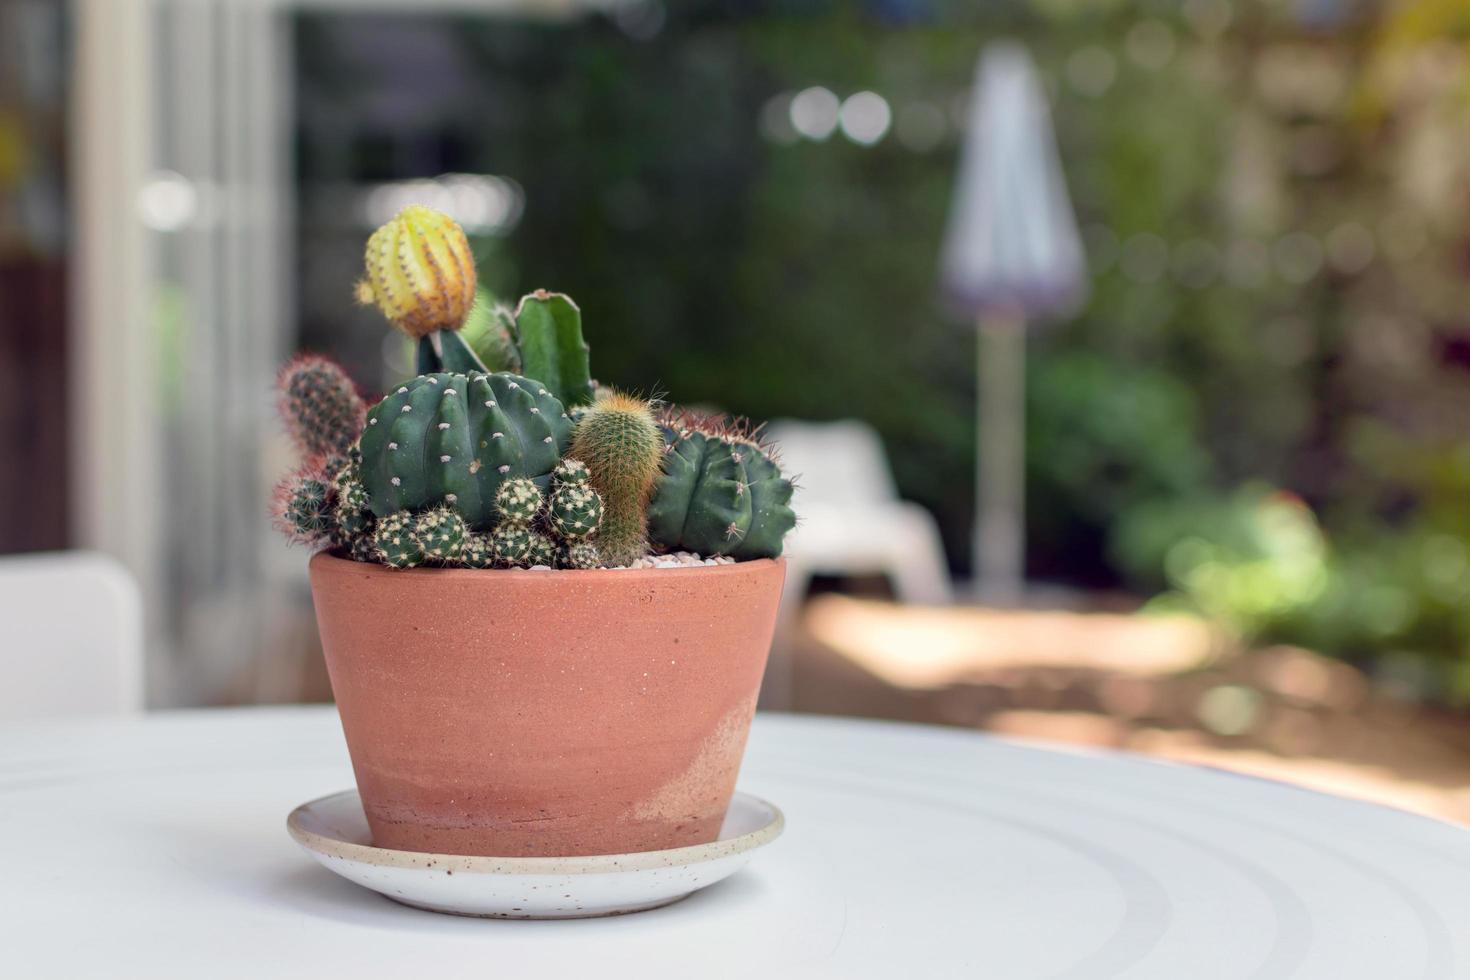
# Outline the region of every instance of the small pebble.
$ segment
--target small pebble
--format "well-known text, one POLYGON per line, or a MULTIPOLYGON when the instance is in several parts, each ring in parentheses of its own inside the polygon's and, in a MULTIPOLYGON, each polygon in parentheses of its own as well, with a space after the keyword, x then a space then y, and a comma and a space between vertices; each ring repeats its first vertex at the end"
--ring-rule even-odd
POLYGON ((552 570, 551 566, 543 564, 538 564, 530 567, 529 570, 536 571, 548 571, 552 570))

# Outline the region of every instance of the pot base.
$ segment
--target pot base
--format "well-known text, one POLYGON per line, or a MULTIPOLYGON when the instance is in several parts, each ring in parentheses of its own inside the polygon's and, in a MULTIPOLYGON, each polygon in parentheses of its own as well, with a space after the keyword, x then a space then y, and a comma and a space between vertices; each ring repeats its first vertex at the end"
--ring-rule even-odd
POLYGON ((746 793, 735 793, 718 839, 708 844, 626 854, 556 857, 506 857, 454 855, 375 848, 357 791, 346 791, 302 805, 291 813, 286 824, 292 837, 319 863, 331 871, 401 904, 425 910, 470 917, 524 919, 585 918, 635 913, 668 905, 739 871, 759 848, 781 835, 785 821, 778 807, 746 793))

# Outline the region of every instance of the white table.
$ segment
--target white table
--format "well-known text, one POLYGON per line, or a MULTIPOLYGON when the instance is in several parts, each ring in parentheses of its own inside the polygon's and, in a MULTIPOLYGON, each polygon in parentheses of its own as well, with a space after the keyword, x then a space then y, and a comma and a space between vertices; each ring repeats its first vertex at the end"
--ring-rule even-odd
POLYGON ((663 910, 610 919, 534 923, 461 919, 401 907, 317 867, 286 835, 283 817, 297 803, 352 785, 345 747, 330 708, 165 713, 140 720, 0 728, 0 976, 196 978, 699 977, 750 976, 1073 978, 1408 980, 1470 976, 1470 832, 1423 818, 1249 778, 1123 756, 1043 749, 958 731, 865 722, 762 715, 756 722, 741 785, 785 808, 788 832, 735 878, 663 910))

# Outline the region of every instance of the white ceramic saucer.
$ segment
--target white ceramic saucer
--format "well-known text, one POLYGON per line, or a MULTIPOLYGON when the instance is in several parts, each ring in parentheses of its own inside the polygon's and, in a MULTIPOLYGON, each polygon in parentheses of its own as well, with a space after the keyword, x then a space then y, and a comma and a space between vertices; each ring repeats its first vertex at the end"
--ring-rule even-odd
POLYGON ((398 902, 433 911, 469 916, 534 919, 592 917, 634 912, 663 906, 726 878, 744 866, 756 850, 780 836, 785 821, 779 808, 752 795, 736 792, 717 840, 708 844, 628 854, 562 857, 501 857, 434 854, 373 847, 358 792, 349 790, 301 805, 287 817, 288 832, 312 857, 329 870, 398 902))

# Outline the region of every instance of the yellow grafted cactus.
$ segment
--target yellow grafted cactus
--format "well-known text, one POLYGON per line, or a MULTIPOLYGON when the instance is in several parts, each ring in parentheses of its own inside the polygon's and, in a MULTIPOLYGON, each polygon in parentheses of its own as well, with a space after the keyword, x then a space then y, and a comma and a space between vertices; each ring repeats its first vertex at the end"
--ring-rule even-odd
POLYGON ((475 266, 466 237, 458 223, 443 213, 421 206, 408 206, 372 234, 365 249, 365 276, 357 285, 357 299, 365 305, 375 305, 393 325, 415 339, 439 330, 456 330, 462 325, 474 302, 476 286, 475 266))

